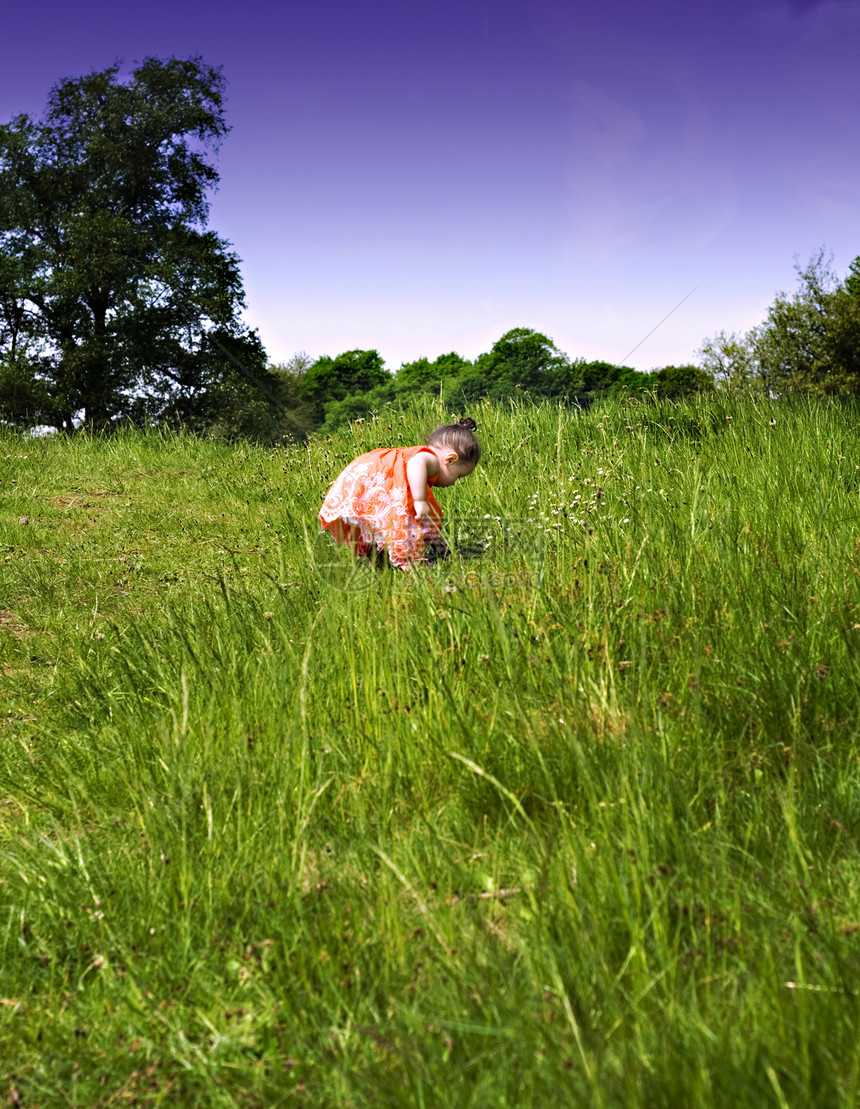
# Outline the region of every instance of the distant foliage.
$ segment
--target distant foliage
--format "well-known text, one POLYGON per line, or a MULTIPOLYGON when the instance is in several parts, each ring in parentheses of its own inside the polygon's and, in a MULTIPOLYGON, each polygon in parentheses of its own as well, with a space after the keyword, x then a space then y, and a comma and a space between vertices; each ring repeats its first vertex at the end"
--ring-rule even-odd
POLYGON ((395 377, 395 389, 398 396, 432 393, 437 396, 444 396, 454 383, 464 380, 473 368, 471 363, 454 352, 438 356, 435 360, 431 361, 426 357, 401 366, 395 377))
POLYGON ((390 383, 390 376, 384 367, 384 361, 376 350, 356 350, 346 352, 335 357, 324 356, 318 359, 307 369, 300 390, 301 398, 313 408, 317 422, 325 420, 326 406, 334 402, 342 401, 355 394, 362 394, 390 383))
POLYGON ((771 393, 793 391, 820 395, 853 396, 860 394, 860 257, 854 260, 845 279, 839 281, 822 249, 803 267, 797 266, 798 286, 793 294, 778 293, 762 324, 743 335, 721 333, 705 342, 701 350, 702 366, 722 388, 758 389, 771 393))
POLYGON ((712 376, 696 365, 665 366, 653 375, 653 385, 655 393, 660 396, 674 399, 702 392, 709 392, 714 390, 714 384, 712 376))
POLYGON ((303 441, 317 424, 317 410, 315 405, 304 398, 303 387, 306 374, 314 360, 303 351, 297 353, 287 362, 274 365, 269 368, 275 382, 275 390, 279 403, 278 434, 272 436, 272 441, 285 438, 303 441))
POLYGON ((627 367, 622 367, 601 361, 593 361, 582 364, 579 390, 582 397, 588 402, 613 396, 626 389, 633 390, 647 388, 651 383, 651 376, 627 367))
MULTIPOLYGON (((294 374, 287 412, 311 429, 321 429, 328 433, 347 423, 368 418, 383 407, 433 395, 452 411, 463 410, 485 399, 490 401, 555 399, 561 403, 584 407, 627 391, 655 388, 660 380, 666 396, 714 387, 710 375, 692 367, 669 367, 675 377, 647 374, 606 362, 571 359, 547 336, 529 328, 515 328, 505 333, 490 349, 471 362, 454 352, 403 364, 395 374, 388 373, 377 350, 351 350, 335 357, 325 356, 311 362, 304 355, 294 374)), ((284 367, 273 368, 280 375, 284 367)))
POLYGON ((525 328, 516 328, 509 331, 495 343, 488 354, 480 356, 475 365, 476 370, 488 381, 490 395, 500 396, 517 389, 525 390, 536 395, 555 395, 555 375, 569 366, 569 360, 555 345, 553 341, 541 333, 525 328))

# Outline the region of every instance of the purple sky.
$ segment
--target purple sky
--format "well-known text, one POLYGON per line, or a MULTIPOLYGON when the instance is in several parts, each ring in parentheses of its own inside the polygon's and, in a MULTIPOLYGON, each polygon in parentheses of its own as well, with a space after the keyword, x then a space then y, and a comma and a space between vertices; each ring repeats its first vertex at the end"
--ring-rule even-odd
POLYGON ((622 362, 643 369, 692 361, 702 340, 720 330, 742 331, 761 321, 776 292, 795 288, 794 265, 826 247, 841 277, 860 248, 860 0, 482 0, 311 0, 118 3, 114 0, 47 1, 4 9, 0 61, 0 121, 22 111, 39 115, 53 83, 123 60, 198 54, 225 70, 231 131, 220 150, 221 188, 213 200, 210 225, 232 243, 243 264, 249 323, 258 329, 272 361, 374 347, 390 366, 454 350, 471 359, 512 327, 532 327, 550 336, 569 356, 622 362), (691 293, 649 339, 643 337, 691 293))

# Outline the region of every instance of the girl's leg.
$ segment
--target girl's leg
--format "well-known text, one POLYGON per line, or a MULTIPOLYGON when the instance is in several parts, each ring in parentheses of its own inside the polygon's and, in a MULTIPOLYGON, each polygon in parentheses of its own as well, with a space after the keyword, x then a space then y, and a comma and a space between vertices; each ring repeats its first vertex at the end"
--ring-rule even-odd
POLYGON ((336 541, 347 544, 355 556, 366 558, 370 556, 373 548, 371 544, 362 539, 360 529, 356 526, 340 518, 332 522, 328 529, 336 541))
POLYGON ((374 549, 370 556, 370 560, 371 562, 377 570, 382 570, 391 565, 385 549, 380 550, 374 549))
POLYGON ((428 563, 433 564, 448 558, 450 554, 449 544, 439 535, 427 542, 425 552, 425 558, 428 563))

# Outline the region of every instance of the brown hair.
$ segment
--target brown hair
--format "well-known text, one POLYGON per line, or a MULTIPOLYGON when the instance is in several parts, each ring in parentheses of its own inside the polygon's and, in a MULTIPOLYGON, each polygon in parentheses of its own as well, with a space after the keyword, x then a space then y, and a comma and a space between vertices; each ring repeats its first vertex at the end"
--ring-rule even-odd
POLYGON ((436 428, 427 439, 427 446, 446 446, 456 451, 460 462, 466 463, 477 464, 481 456, 481 447, 479 441, 473 433, 477 426, 476 422, 470 418, 464 418, 456 424, 443 425, 436 428))

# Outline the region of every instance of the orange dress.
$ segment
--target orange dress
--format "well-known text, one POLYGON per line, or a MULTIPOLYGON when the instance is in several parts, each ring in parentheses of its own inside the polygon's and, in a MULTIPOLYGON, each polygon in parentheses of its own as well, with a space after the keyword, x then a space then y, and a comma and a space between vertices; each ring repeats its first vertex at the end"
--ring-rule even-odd
MULTIPOLYGON (((387 448, 371 451, 357 458, 342 471, 327 494, 320 511, 321 525, 339 542, 348 543, 357 555, 369 556, 374 548, 387 551, 390 562, 401 569, 424 558, 426 543, 439 535, 443 512, 428 488, 429 517, 420 520, 415 517, 413 497, 405 474, 408 461, 422 451, 435 452, 424 446, 407 448, 387 448)), ((427 485, 434 485, 436 478, 431 477, 427 485)))

